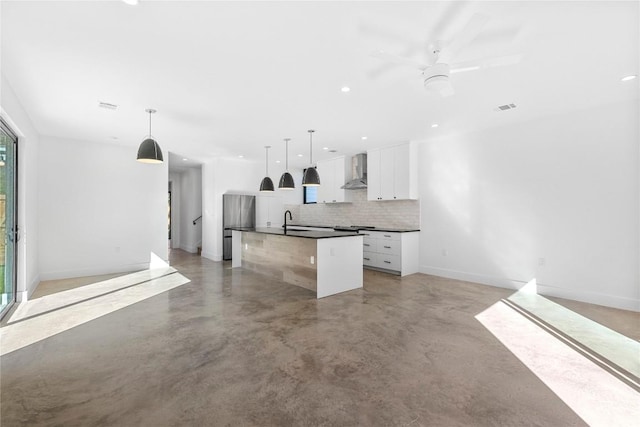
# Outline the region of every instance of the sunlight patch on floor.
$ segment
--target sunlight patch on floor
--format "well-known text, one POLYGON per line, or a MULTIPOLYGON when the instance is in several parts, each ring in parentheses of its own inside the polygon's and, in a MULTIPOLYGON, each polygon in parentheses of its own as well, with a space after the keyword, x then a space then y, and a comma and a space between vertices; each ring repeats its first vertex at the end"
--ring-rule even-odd
POLYGON ((636 377, 640 377, 640 343, 562 306, 534 292, 517 292, 509 297, 508 299, 546 323, 593 352, 602 356, 630 373, 636 377))
POLYGON ((586 358, 509 306, 504 302, 500 301, 475 317, 483 325, 582 419, 590 425, 634 425, 640 417, 640 394, 632 388, 593 362, 586 358))
POLYGON ((105 315, 190 282, 191 281, 172 268, 165 268, 143 271, 47 296, 26 302, 23 307, 19 307, 6 325, 0 329, 0 355, 7 354, 105 315))

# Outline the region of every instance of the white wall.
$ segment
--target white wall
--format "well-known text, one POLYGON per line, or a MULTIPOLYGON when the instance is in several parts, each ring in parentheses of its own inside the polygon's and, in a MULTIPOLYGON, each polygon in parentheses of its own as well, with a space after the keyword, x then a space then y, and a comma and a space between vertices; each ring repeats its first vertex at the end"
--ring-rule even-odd
POLYGON ((167 240, 167 190, 168 174, 167 163, 153 165, 140 163, 135 160, 136 148, 42 137, 38 161, 39 171, 39 197, 38 214, 40 235, 39 252, 39 265, 42 280, 136 270, 148 267, 150 254, 154 253, 166 261, 168 257, 167 240))
POLYGON ((171 248, 180 248, 181 238, 181 226, 180 226, 182 218, 181 205, 181 173, 169 173, 169 181, 171 184, 171 219, 172 223, 171 238, 171 248))
MULTIPOLYGON (((264 174, 264 164, 238 159, 224 159, 218 158, 205 163, 202 167, 202 200, 203 206, 202 256, 217 261, 222 260, 222 195, 227 192, 242 194, 259 195, 259 187, 264 174)), ((301 183, 302 171, 290 170, 296 181, 296 189, 292 191, 282 191, 276 190, 270 197, 282 198, 282 203, 276 203, 280 206, 286 203, 302 202, 302 196, 301 189, 297 188, 301 183)), ((270 175, 276 187, 284 168, 276 168, 270 165, 270 175)), ((271 227, 282 225, 273 222, 271 227)))
POLYGON ((557 116, 522 124, 463 135, 454 135, 422 143, 420 153, 421 238, 421 272, 508 287, 517 287, 535 277, 541 293, 627 309, 640 310, 639 249, 639 121, 640 113, 637 103, 624 103, 557 116))
POLYGON ((202 241, 202 220, 198 220, 194 226, 193 221, 202 214, 202 174, 200 168, 191 168, 181 174, 180 185, 180 212, 181 218, 179 223, 180 229, 180 248, 191 253, 196 253, 202 241))
POLYGON ((0 86, 0 101, 2 117, 18 135, 19 139, 18 146, 19 155, 18 174, 18 225, 20 233, 17 250, 17 301, 26 300, 37 286, 40 280, 38 265, 38 243, 39 239, 37 214, 38 206, 38 168, 39 136, 15 94, 6 80, 2 75, 0 86))

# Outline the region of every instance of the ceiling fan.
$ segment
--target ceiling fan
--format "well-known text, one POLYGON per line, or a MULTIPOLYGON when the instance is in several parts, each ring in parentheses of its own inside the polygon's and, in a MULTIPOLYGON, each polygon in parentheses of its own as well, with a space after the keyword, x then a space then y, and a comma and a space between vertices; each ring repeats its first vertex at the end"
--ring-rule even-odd
POLYGON ((489 19, 487 15, 475 13, 460 32, 450 41, 438 40, 428 43, 426 51, 426 61, 422 62, 408 57, 395 55, 381 50, 373 52, 370 56, 398 65, 404 65, 419 69, 422 74, 424 86, 428 91, 437 93, 443 96, 449 96, 455 94, 449 78, 451 74, 472 71, 485 68, 515 64, 521 60, 522 54, 505 56, 461 63, 452 64, 459 52, 472 42, 481 32, 489 19))

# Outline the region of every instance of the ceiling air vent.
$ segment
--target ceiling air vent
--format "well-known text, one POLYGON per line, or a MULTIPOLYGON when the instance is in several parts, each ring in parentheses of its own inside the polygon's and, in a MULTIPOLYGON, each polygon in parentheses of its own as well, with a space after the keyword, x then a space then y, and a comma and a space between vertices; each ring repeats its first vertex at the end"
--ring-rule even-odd
POLYGON ((98 106, 101 108, 112 110, 116 110, 118 107, 118 105, 100 101, 99 102, 98 106))
POLYGON ((507 104, 499 106, 494 110, 496 111, 503 111, 513 109, 517 108, 516 107, 516 105, 512 103, 513 104, 507 104))

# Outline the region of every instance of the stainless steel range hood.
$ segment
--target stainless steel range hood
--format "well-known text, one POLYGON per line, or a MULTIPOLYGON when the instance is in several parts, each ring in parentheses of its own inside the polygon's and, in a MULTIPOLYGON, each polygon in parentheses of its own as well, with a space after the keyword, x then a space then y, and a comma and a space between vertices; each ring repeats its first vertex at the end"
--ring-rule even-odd
POLYGON ((340 188, 348 190, 363 189, 367 188, 367 157, 366 153, 360 153, 352 157, 352 179, 346 183, 340 188))

